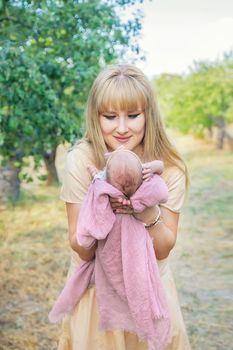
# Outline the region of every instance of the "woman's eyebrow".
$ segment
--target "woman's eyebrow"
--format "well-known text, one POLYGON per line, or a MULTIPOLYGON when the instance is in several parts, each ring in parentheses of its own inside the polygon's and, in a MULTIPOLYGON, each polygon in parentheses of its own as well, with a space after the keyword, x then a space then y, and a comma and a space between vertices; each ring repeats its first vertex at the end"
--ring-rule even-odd
POLYGON ((138 107, 132 110, 129 110, 128 113, 138 112, 142 112, 141 113, 145 111, 145 109, 143 108, 138 108, 138 107))
MULTIPOLYGON (((133 110, 127 111, 127 113, 141 113, 145 110, 140 109, 137 109, 133 110)), ((119 112, 113 111, 106 111, 102 112, 103 114, 107 113, 112 114, 116 114, 119 112)))

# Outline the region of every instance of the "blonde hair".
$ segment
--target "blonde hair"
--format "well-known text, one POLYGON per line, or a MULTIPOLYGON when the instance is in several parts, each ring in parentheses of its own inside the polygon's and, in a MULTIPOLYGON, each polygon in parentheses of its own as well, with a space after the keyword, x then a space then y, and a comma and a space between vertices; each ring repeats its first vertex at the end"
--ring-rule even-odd
POLYGON ((185 174, 187 183, 187 169, 182 158, 170 140, 166 132, 150 82, 141 70, 132 65, 124 64, 120 65, 110 65, 99 74, 94 82, 89 95, 86 112, 86 133, 84 139, 89 142, 92 146, 97 167, 103 167, 105 163, 104 155, 107 150, 101 130, 99 120, 99 114, 110 109, 118 110, 133 111, 140 107, 144 112, 145 118, 145 134, 142 143, 143 149, 143 153, 142 157, 143 161, 150 161, 154 159, 159 159, 163 160, 166 166, 177 165, 185 174))

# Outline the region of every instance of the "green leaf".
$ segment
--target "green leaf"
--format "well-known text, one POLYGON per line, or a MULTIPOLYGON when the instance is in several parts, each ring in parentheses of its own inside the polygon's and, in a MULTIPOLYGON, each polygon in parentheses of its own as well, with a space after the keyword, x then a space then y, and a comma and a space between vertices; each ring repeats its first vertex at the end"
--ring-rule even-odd
MULTIPOLYGON (((28 2, 12 0, 3 2, 10 17, 21 21, 8 21, 1 26, 0 37, 0 87, 1 91, 0 104, 0 156, 11 157, 17 154, 20 163, 23 157, 33 156, 37 168, 46 151, 56 149, 58 144, 66 142, 74 142, 77 137, 81 135, 80 129, 83 124, 83 114, 91 84, 100 70, 105 65, 121 59, 127 54, 136 59, 138 55, 138 47, 134 44, 135 38, 140 32, 142 14, 135 13, 123 22, 120 12, 125 5, 133 9, 139 6, 140 1, 130 0, 126 2, 117 1, 38 1, 32 0, 28 2)), ((26 175, 25 180, 32 181, 26 175)))
POLYGON ((41 175, 37 176, 38 179, 43 182, 47 181, 47 175, 41 175))

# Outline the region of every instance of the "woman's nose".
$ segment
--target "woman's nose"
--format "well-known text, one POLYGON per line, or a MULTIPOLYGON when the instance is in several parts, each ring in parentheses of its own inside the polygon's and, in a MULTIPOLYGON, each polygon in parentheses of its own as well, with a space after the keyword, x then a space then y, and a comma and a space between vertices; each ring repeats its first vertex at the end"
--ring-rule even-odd
POLYGON ((117 131, 120 133, 124 133, 128 132, 128 125, 127 121, 125 117, 119 117, 117 128, 117 131))

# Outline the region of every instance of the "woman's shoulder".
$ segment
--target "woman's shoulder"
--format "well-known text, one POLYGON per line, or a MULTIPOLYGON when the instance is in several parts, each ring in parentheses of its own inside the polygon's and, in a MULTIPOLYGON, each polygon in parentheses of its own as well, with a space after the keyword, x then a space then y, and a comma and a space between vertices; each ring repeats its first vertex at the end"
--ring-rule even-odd
POLYGON ((184 164, 180 161, 181 162, 177 162, 177 164, 165 165, 165 167, 164 171, 161 176, 164 180, 168 186, 168 187, 172 187, 177 186, 185 187, 186 181, 186 170, 184 164))
POLYGON ((67 163, 76 163, 81 161, 82 162, 93 162, 93 151, 91 145, 88 141, 84 140, 80 140, 69 149, 66 157, 67 163))
POLYGON ((66 202, 71 203, 81 203, 87 191, 89 185, 91 181, 91 178, 87 168, 88 165, 92 163, 93 159, 91 146, 85 141, 81 140, 73 146, 70 149, 67 154, 66 159, 63 182, 60 198, 66 202))
POLYGON ((184 202, 186 190, 186 177, 184 164, 180 162, 181 163, 176 165, 174 164, 169 166, 165 166, 165 169, 161 176, 164 180, 168 188, 168 201, 165 203, 160 205, 172 210, 170 211, 173 211, 179 213, 184 202))
POLYGON ((183 163, 181 162, 176 163, 178 164, 173 164, 165 165, 164 172, 163 171, 162 177, 167 178, 173 177, 178 175, 184 177, 185 177, 185 167, 183 163))

